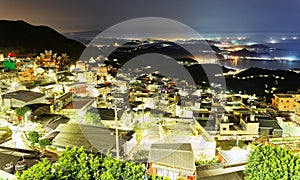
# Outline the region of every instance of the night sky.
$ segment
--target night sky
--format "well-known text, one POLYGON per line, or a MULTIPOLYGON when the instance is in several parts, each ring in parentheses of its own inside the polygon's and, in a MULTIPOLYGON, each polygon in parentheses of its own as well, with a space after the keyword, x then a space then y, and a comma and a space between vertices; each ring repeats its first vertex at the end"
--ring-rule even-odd
POLYGON ((189 0, 185 1, 181 0, 153 0, 149 1, 143 0, 109 0, 105 1, 101 0, 52 0, 48 1, 34 0, 0 0, 0 19, 17 20, 24 20, 29 23, 36 25, 47 25, 61 32, 65 32, 89 30, 102 30, 122 21, 134 18, 145 17, 161 17, 174 19, 190 26, 198 31, 207 32, 245 32, 256 31, 279 32, 300 32, 300 0, 189 0))

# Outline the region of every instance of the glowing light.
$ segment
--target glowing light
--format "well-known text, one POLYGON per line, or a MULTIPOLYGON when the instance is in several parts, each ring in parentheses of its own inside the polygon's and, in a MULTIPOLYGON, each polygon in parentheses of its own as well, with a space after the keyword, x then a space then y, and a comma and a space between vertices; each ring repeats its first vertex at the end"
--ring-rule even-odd
POLYGON ((281 40, 283 40, 283 41, 287 39, 284 37, 282 37, 281 40))
POLYGON ((291 39, 295 40, 299 38, 298 37, 294 37, 291 39))
POLYGON ((256 42, 248 42, 247 45, 251 45, 258 44, 256 42))
POLYGON ((294 56, 289 56, 285 58, 287 59, 286 60, 292 61, 296 60, 296 57, 294 56))
POLYGON ((18 85, 18 82, 13 82, 12 84, 11 82, 11 86, 14 90, 17 86, 18 88, 19 83, 18 85))

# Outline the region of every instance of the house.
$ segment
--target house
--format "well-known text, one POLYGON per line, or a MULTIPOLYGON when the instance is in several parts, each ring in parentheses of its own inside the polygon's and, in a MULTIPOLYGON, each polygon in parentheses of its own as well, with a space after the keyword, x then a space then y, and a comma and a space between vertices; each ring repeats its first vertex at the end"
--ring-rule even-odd
POLYGON ((172 180, 176 180, 179 176, 186 179, 192 180, 196 179, 196 169, 194 159, 194 154, 190 143, 164 143, 162 144, 152 144, 149 155, 149 168, 150 174, 154 175, 167 176, 172 180))
POLYGON ((33 104, 25 105, 30 108, 32 112, 31 115, 32 119, 35 119, 40 116, 44 114, 50 114, 50 106, 49 104, 41 103, 35 103, 37 104, 33 104))
POLYGON ((2 100, 3 100, 2 104, 7 107, 22 107, 26 105, 38 103, 42 103, 46 101, 45 96, 41 93, 25 90, 17 90, 19 91, 10 92, 2 95, 2 100))
POLYGON ((18 80, 18 74, 16 70, 10 71, 4 71, 4 68, 0 74, 0 81, 6 82, 7 83, 18 82, 19 78, 18 80))
MULTIPOLYGON (((66 146, 73 147, 79 147, 83 146, 87 151, 95 152, 99 152, 106 155, 111 152, 116 153, 116 137, 113 130, 108 129, 103 127, 93 126, 81 124, 61 124, 55 129, 61 132, 53 139, 52 144, 53 145, 59 148, 65 149, 66 146)), ((126 142, 129 142, 132 138, 133 133, 131 131, 125 132, 120 131, 120 136, 119 140, 120 152, 121 156, 124 151, 126 142)))
POLYGON ((97 79, 96 71, 78 71, 77 73, 76 71, 77 80, 80 82, 86 82, 91 83, 96 81, 97 79))
POLYGON ((250 154, 249 152, 243 149, 242 149, 235 147, 230 150, 220 150, 219 153, 219 159, 221 163, 230 165, 237 164, 246 164, 248 157, 250 154))
MULTIPOLYGON (((99 114, 101 121, 106 127, 111 127, 115 126, 116 122, 115 124, 115 111, 114 109, 104 108, 91 108, 93 109, 89 109, 88 112, 95 113, 95 114, 99 114)), ((119 116, 118 118, 117 116, 118 120, 120 120, 119 116)))
POLYGON ((277 136, 281 137, 283 133, 283 130, 278 123, 277 120, 271 119, 267 117, 258 117, 259 123, 259 134, 262 136, 267 136, 271 135, 273 136, 277 136))
POLYGON ((272 107, 280 111, 296 111, 296 109, 299 109, 300 105, 298 101, 300 98, 300 94, 274 94, 274 98, 272 100, 272 107))
POLYGON ((60 96, 55 98, 51 106, 51 112, 56 112, 60 110, 70 103, 72 102, 72 93, 68 92, 60 96))
POLYGON ((83 97, 88 95, 88 85, 86 83, 82 83, 83 82, 79 83, 75 83, 67 84, 64 86, 64 92, 70 92, 77 96, 83 97))
POLYGON ((90 98, 86 97, 88 98, 73 98, 71 102, 66 105, 60 110, 55 113, 60 114, 67 116, 74 122, 74 121, 76 122, 84 117, 84 116, 87 111, 88 110, 93 107, 96 107, 96 103, 94 98, 90 98))
POLYGON ((25 68, 25 70, 21 71, 19 69, 18 75, 19 73, 19 81, 22 82, 29 82, 34 80, 34 72, 33 68, 25 68))
POLYGON ((233 139, 233 136, 240 136, 242 140, 252 140, 258 137, 259 131, 259 126, 260 122, 258 120, 255 116, 255 113, 249 110, 245 109, 237 109, 233 111, 233 114, 230 114, 226 116, 225 115, 223 119, 220 123, 220 133, 219 140, 233 139))

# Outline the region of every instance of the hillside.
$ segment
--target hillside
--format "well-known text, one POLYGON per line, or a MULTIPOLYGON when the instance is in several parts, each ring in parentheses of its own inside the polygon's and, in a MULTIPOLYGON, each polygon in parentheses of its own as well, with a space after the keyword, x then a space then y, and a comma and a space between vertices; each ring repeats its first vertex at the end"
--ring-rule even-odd
POLYGON ((49 27, 45 26, 34 26, 27 23, 23 21, 16 21, 0 20, 0 53, 7 53, 7 51, 14 51, 21 56, 25 54, 29 54, 35 52, 37 53, 42 52, 46 49, 48 50, 52 49, 54 52, 63 53, 67 53, 73 61, 77 61, 85 47, 84 45, 79 42, 67 38, 49 27))

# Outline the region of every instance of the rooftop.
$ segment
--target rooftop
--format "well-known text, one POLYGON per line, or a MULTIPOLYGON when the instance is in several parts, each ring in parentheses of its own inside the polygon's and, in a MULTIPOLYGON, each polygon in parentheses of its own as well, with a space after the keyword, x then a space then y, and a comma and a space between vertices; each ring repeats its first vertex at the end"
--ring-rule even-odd
POLYGON ((192 147, 190 143, 166 143, 162 144, 152 144, 151 147, 149 158, 149 160, 158 165, 175 168, 193 172, 195 170, 194 157, 192 147))
POLYGON ((273 96, 276 96, 280 98, 293 98, 293 94, 276 94, 273 96))
POLYGON ((80 109, 82 108, 90 102, 94 100, 94 98, 83 98, 85 99, 79 98, 81 99, 73 99, 72 102, 65 106, 64 109, 80 109))
POLYGON ((3 95, 3 99, 15 99, 25 102, 29 102, 35 99, 37 99, 42 97, 45 96, 41 93, 25 90, 17 90, 19 91, 10 92, 3 95))
POLYGON ((94 108, 87 111, 89 112, 93 112, 91 113, 99 114, 101 118, 101 120, 115 120, 115 111, 114 109, 102 108, 94 108))
MULTIPOLYGON (((114 132, 106 128, 95 126, 86 125, 80 124, 61 124, 56 128, 61 130, 61 132, 55 137, 53 141, 53 145, 60 147, 64 147, 68 146, 73 147, 80 147, 82 146, 86 148, 84 149, 100 152, 104 154, 108 154, 106 153, 111 150, 115 147, 115 137, 114 132)), ((127 140, 129 140, 128 136, 132 135, 132 132, 130 132, 120 138, 119 140, 121 145, 127 140)))
POLYGON ((259 127, 269 127, 275 129, 280 129, 281 130, 282 129, 279 125, 276 120, 259 120, 259 123, 260 121, 259 127))

